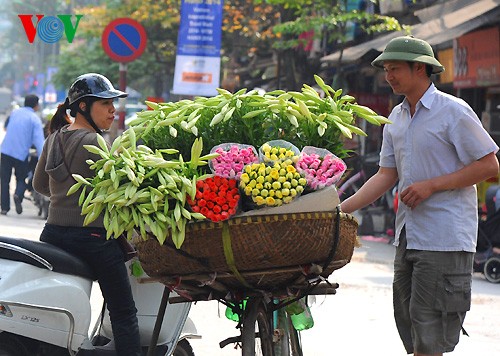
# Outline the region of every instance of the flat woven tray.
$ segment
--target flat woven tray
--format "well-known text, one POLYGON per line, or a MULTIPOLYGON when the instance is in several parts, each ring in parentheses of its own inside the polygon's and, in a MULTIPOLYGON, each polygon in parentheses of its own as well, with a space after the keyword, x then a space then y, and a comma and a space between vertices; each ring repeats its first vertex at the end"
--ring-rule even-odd
POLYGON ((300 271, 290 272, 294 267, 315 264, 323 267, 322 277, 327 277, 335 268, 332 262, 339 261, 350 262, 357 237, 358 224, 354 216, 340 212, 326 212, 297 213, 242 217, 236 217, 220 223, 200 222, 188 225, 185 240, 180 249, 176 249, 169 238, 161 246, 153 235, 145 240, 140 239, 135 241, 142 267, 149 276, 155 278, 176 277, 213 274, 225 277, 221 281, 230 289, 258 289, 269 290, 282 288, 304 273, 300 271))

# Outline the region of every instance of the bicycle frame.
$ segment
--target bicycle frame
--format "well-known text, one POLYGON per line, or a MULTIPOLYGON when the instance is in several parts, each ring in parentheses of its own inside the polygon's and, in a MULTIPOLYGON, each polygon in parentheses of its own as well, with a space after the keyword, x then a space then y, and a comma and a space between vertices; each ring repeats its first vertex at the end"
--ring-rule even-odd
POLYGON ((261 296, 252 296, 247 299, 245 310, 240 310, 241 316, 239 323, 241 324, 241 335, 225 339, 218 344, 222 348, 231 343, 240 343, 242 346, 242 356, 255 356, 257 350, 264 356, 303 356, 302 348, 300 338, 300 333, 293 326, 290 317, 284 307, 296 300, 308 295, 327 295, 336 294, 336 289, 340 286, 336 283, 332 283, 322 282, 317 284, 310 290, 286 301, 277 301, 261 296), (256 339, 260 341, 260 343, 256 343, 256 339))
POLYGON ((273 312, 274 330, 274 348, 275 356, 303 356, 300 334, 294 327, 288 313, 283 308, 273 312))

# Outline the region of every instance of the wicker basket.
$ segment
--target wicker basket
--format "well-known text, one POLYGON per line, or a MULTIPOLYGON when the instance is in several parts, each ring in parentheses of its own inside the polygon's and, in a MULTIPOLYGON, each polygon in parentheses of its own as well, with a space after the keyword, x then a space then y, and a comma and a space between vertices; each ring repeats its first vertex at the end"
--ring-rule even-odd
POLYGON ((333 212, 298 213, 243 217, 238 217, 219 223, 198 222, 188 226, 185 240, 181 248, 177 250, 169 239, 161 246, 153 235, 147 239, 135 241, 141 263, 146 273, 152 278, 177 277, 215 272, 220 276, 224 276, 223 283, 230 289, 246 289, 250 288, 269 290, 282 288, 302 274, 301 271, 290 272, 292 267, 314 263, 323 266, 322 276, 326 277, 333 272, 332 261, 350 261, 356 241, 358 224, 355 218, 348 214, 333 212))

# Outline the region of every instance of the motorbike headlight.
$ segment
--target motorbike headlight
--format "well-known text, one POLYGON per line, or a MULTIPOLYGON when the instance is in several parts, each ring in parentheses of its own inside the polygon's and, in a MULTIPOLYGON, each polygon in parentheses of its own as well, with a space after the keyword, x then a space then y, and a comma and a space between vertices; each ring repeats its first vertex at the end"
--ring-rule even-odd
POLYGON ((0 303, 0 316, 3 316, 12 317, 13 315, 8 306, 5 304, 0 303))

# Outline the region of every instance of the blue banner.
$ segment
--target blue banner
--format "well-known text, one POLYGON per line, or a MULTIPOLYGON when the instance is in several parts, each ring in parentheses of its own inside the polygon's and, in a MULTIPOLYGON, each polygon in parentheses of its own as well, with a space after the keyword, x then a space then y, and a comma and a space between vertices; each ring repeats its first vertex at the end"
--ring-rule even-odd
POLYGON ((220 57, 221 41, 222 13, 222 0, 183 0, 181 4, 181 16, 180 27, 178 36, 177 55, 199 56, 220 57))
POLYGON ((177 48, 176 64, 174 76, 173 93, 178 94, 208 96, 216 95, 220 79, 220 57, 222 26, 222 0, 181 0, 181 17, 177 48))

